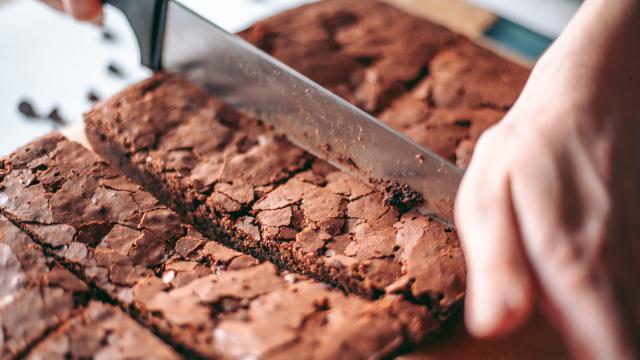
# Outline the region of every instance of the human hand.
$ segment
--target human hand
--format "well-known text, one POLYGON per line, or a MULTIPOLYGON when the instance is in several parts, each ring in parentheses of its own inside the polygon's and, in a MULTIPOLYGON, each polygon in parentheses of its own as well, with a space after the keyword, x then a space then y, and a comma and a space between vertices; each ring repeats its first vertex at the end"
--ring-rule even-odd
POLYGON ((78 20, 95 22, 96 23, 100 23, 102 18, 102 0, 40 0, 58 10, 68 13, 78 20))
POLYGON ((527 318, 534 304, 538 302, 563 333, 574 355, 580 358, 625 359, 640 358, 640 260, 640 149, 640 2, 636 0, 588 0, 567 29, 537 64, 521 96, 505 119, 482 135, 463 181, 456 202, 456 222, 462 241, 468 266, 468 288, 466 304, 466 322, 471 333, 480 337, 501 336, 520 326, 527 318))

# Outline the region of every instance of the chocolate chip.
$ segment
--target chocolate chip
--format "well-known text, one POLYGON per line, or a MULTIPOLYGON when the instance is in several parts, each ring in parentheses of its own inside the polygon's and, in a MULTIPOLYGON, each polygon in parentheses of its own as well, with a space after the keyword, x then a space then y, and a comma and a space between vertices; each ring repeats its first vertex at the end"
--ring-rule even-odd
POLYGON ((26 100, 23 100, 19 102, 18 107, 19 112, 23 115, 28 118, 38 118, 39 116, 30 101, 26 100))
POLYGON ((60 114, 58 108, 56 107, 48 114, 47 119, 51 120, 54 124, 60 125, 64 125, 68 123, 60 114))
POLYGON ((93 90, 89 90, 86 95, 87 100, 88 100, 91 102, 96 102, 100 100, 100 96, 93 90))
POLYGON ((103 30, 101 35, 103 40, 109 42, 114 42, 116 39, 116 35, 115 37, 114 33, 107 29, 106 29, 104 30, 103 30))
POLYGON ((114 63, 109 63, 107 69, 112 75, 119 77, 124 77, 124 73, 121 69, 120 66, 114 63))

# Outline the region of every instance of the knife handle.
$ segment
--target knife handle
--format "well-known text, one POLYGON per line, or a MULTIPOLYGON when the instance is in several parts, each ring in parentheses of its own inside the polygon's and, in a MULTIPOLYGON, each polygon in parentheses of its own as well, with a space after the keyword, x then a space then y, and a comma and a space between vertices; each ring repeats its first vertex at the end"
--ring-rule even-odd
POLYGON ((164 34, 164 27, 168 0, 104 0, 104 4, 109 4, 117 8, 124 14, 131 26, 139 45, 142 64, 155 71, 161 69, 161 57, 164 34))

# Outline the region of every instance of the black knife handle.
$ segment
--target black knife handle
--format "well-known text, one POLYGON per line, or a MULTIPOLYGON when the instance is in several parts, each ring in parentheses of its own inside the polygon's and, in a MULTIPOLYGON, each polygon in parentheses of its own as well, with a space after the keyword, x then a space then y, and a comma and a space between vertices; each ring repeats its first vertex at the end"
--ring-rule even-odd
POLYGON ((137 39, 140 50, 142 64, 153 70, 160 70, 161 66, 161 57, 164 34, 164 27, 168 0, 104 0, 104 2, 117 8, 124 14, 131 26, 137 39))

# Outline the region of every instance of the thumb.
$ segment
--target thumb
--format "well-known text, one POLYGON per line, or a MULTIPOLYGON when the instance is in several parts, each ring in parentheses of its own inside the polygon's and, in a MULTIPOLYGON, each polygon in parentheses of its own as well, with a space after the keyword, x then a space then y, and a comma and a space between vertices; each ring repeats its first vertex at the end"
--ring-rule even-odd
POLYGON ((455 219, 465 254, 468 270, 468 284, 465 310, 467 326, 472 335, 479 337, 493 337, 506 334, 523 324, 532 310, 534 283, 527 265, 511 201, 509 176, 505 166, 496 161, 498 152, 492 151, 492 138, 496 136, 494 130, 484 135, 476 148, 476 152, 459 190, 455 208, 455 219))

